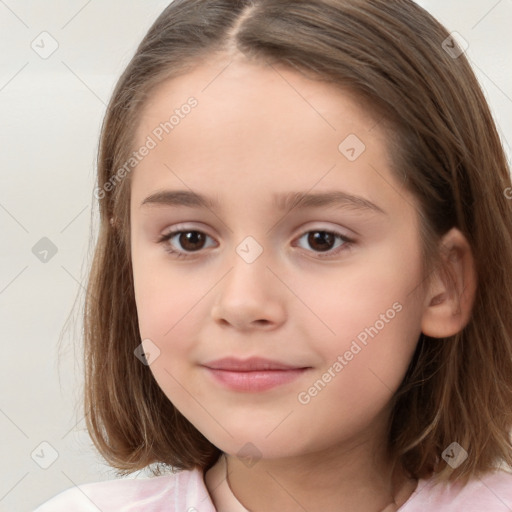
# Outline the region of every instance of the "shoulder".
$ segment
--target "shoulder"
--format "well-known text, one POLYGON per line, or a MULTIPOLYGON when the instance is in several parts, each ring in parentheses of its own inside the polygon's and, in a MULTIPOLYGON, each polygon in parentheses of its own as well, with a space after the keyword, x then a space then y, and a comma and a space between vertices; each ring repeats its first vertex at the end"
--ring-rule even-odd
POLYGON ((34 512, 99 512, 119 512, 123 510, 135 510, 143 512, 177 511, 184 512, 215 512, 214 508, 205 485, 202 471, 195 469, 190 471, 182 471, 158 477, 139 479, 128 478, 104 481, 79 485, 65 490, 37 508, 34 512))
POLYGON ((500 470, 489 472, 479 477, 473 478, 464 486, 457 482, 445 483, 434 483, 430 480, 420 480, 416 489, 407 502, 400 508, 398 512, 418 512, 426 509, 444 512, 457 512, 461 510, 468 512, 510 512, 512 508, 512 472, 500 470))

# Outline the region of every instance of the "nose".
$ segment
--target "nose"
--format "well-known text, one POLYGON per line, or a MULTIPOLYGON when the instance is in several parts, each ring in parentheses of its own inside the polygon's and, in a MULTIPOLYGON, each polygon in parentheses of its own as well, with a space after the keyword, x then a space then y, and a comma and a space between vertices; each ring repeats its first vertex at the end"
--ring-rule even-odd
POLYGON ((215 302, 212 308, 212 316, 215 321, 224 325, 230 325, 238 330, 250 330, 256 328, 268 330, 276 328, 285 321, 286 313, 285 307, 286 293, 286 287, 276 275, 276 270, 268 268, 266 259, 262 256, 252 263, 248 263, 241 257, 235 255, 231 269, 224 276, 215 288, 217 294, 215 302))

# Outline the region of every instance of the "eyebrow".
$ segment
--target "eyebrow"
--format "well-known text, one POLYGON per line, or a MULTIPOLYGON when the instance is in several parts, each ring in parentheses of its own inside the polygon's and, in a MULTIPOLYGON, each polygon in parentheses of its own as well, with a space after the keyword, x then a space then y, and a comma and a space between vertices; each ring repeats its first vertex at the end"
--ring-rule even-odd
MULTIPOLYGON (((321 193, 289 192, 282 194, 274 194, 272 197, 274 206, 279 210, 284 211, 296 208, 301 209, 327 207, 349 208, 357 210, 378 212, 376 213, 387 214, 384 210, 377 205, 365 198, 340 191, 333 191, 321 193)), ((156 192, 145 198, 141 204, 141 207, 147 205, 176 207, 177 206, 196 207, 208 209, 215 211, 219 210, 220 202, 214 198, 205 196, 188 190, 165 190, 156 192)))

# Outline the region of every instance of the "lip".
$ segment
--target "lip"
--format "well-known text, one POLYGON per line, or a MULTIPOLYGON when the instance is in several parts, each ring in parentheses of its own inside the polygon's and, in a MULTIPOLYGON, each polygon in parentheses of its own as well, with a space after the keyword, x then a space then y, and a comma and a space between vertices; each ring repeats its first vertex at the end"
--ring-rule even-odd
POLYGON ((290 370, 304 368, 304 367, 285 364, 277 361, 259 357, 253 357, 246 359, 240 359, 229 357, 206 363, 203 365, 211 369, 244 372, 258 371, 277 370, 290 370))
POLYGON ((203 365, 216 382, 234 391, 257 392, 268 390, 291 382, 297 378, 310 368, 285 364, 280 362, 258 357, 253 357, 245 360, 233 358, 225 358, 209 362, 203 365))

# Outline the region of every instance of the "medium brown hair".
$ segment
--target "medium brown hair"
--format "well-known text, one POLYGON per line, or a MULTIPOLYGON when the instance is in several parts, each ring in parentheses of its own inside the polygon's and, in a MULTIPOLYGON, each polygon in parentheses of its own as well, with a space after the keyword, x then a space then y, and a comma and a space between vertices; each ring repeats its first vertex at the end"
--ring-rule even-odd
POLYGON ((394 461, 416 478, 428 477, 434 469, 440 479, 468 478, 512 462, 512 258, 511 204, 503 192, 511 185, 507 163, 488 105, 464 53, 458 57, 445 50, 449 32, 421 7, 408 0, 176 0, 163 11, 148 32, 116 85, 103 122, 98 158, 98 184, 101 225, 89 279, 85 308, 85 410, 88 430, 98 450, 122 474, 152 465, 155 473, 168 466, 180 469, 209 468, 221 454, 174 406, 159 387, 148 368, 133 355, 140 342, 130 256, 130 174, 117 182, 118 171, 133 153, 135 132, 142 107, 156 85, 191 70, 215 52, 242 52, 248 59, 283 66, 335 84, 358 97, 363 106, 393 128, 387 132, 394 171, 418 200, 426 272, 439 265, 439 237, 456 226, 468 239, 475 261, 478 284, 470 323, 455 336, 438 340, 421 335, 404 380, 394 397, 387 444, 394 461), (455 470, 443 462, 440 454, 455 440, 469 453, 467 460, 455 470))

